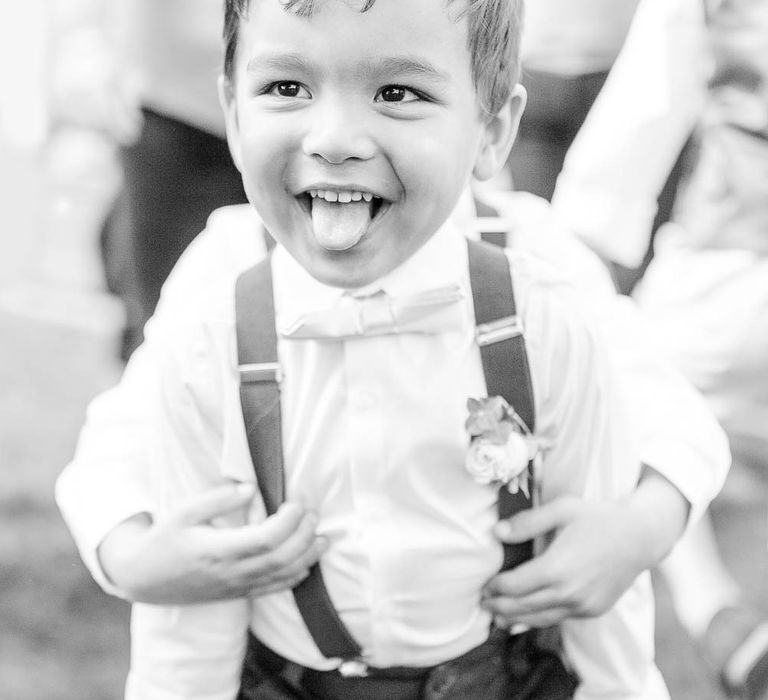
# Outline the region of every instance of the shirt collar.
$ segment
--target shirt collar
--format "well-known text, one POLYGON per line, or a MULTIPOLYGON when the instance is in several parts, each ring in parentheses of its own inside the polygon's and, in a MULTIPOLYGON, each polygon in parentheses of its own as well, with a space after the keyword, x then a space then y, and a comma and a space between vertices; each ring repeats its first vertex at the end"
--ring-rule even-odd
POLYGON ((460 230, 450 219, 415 253, 397 268, 364 288, 351 290, 326 285, 316 280, 279 244, 275 247, 272 258, 277 328, 288 327, 305 314, 334 306, 343 295, 366 295, 382 290, 393 297, 401 296, 458 284, 465 291, 467 287, 467 256, 466 241, 460 230))

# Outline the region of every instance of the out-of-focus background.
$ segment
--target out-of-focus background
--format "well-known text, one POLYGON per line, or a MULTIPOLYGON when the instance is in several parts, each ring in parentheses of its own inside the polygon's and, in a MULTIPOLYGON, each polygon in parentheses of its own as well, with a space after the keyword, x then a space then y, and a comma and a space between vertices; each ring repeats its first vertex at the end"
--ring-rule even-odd
POLYGON ((103 595, 82 566, 52 499, 54 478, 71 455, 88 399, 117 380, 121 368, 115 347, 123 319, 121 304, 106 293, 98 250, 99 221, 120 180, 110 141, 85 129, 52 129, 47 108, 49 61, 55 11, 52 3, 2 3, 0 10, 0 296, 0 699, 13 700, 40 698, 119 699, 128 657, 128 605, 103 595))
MULTIPOLYGON (((124 319, 123 306, 106 291, 99 241, 101 226, 121 181, 114 142, 105 133, 52 119, 50 105, 51 60, 58 41, 74 27, 81 27, 83 2, 3 3, 0 7, 0 298, 0 700, 118 700, 128 662, 128 605, 101 593, 83 567, 53 501, 53 481, 71 456, 88 400, 118 379, 122 366, 119 356, 124 319)), ((764 469, 738 462, 732 471, 725 492, 712 510, 724 560, 751 599, 768 612, 767 497, 764 469)), ((675 700, 718 700, 723 697, 715 678, 675 618, 664 583, 657 577, 659 662, 675 700)))

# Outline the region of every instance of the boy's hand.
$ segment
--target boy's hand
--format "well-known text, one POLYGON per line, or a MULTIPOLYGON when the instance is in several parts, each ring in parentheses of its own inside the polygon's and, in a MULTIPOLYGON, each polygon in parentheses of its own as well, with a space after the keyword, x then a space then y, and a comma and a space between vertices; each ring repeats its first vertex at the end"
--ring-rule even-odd
POLYGON ((658 564, 675 543, 684 529, 688 513, 688 503, 670 482, 654 472, 643 479, 635 492, 625 497, 606 502, 588 502, 572 497, 561 498, 498 523, 496 534, 502 542, 518 542, 555 533, 550 545, 542 554, 512 570, 500 573, 489 581, 483 592, 483 606, 492 613, 500 627, 520 623, 535 627, 547 627, 570 617, 592 617, 605 613, 626 590, 640 573, 658 564))
POLYGON ((327 547, 327 541, 315 534, 316 516, 295 503, 284 503, 277 512, 262 523, 223 528, 211 526, 210 520, 246 508, 254 495, 253 487, 224 486, 193 498, 169 516, 153 523, 147 513, 134 516, 112 529, 99 545, 98 554, 104 572, 130 601, 156 604, 186 604, 261 595, 293 587, 306 576, 309 568, 327 547))
POLYGON ((558 623, 566 618, 598 615, 606 611, 618 598, 642 569, 634 554, 635 550, 622 535, 625 525, 626 515, 622 507, 613 503, 585 503, 575 498, 563 498, 522 513, 497 524, 496 533, 502 542, 521 542, 558 531, 549 547, 539 556, 491 579, 483 591, 483 606, 495 615, 497 624, 506 627, 514 623, 522 623, 532 627, 545 627, 558 623))

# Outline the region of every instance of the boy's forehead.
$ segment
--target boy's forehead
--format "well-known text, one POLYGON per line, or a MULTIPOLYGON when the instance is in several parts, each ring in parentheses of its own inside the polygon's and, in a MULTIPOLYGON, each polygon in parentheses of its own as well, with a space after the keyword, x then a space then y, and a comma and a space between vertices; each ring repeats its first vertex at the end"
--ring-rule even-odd
POLYGON ((471 46, 468 40, 469 22, 466 15, 457 16, 455 10, 464 5, 467 0, 366 0, 371 7, 362 13, 365 0, 314 0, 312 14, 300 14, 297 5, 287 6, 285 0, 251 0, 250 8, 240 27, 235 69, 231 76, 237 84, 244 77, 243 86, 281 73, 295 79, 335 76, 361 86, 374 82, 395 82, 417 80, 417 87, 437 89, 443 99, 471 98, 473 105, 478 97, 471 46))
MULTIPOLYGON (((361 13, 370 12, 376 5, 390 3, 392 0, 248 0, 245 6, 249 9, 259 4, 275 4, 281 6, 283 10, 301 17, 310 17, 325 10, 324 9, 333 4, 343 5, 352 10, 361 13)), ((435 3, 430 0, 425 0, 430 4, 438 4, 455 20, 459 19, 468 7, 469 0, 439 0, 435 3)), ((423 4, 423 0, 410 0, 407 9, 417 13, 423 4)))
MULTIPOLYGON (((250 0, 248 10, 241 19, 240 28, 246 25, 246 33, 255 30, 262 40, 268 32, 267 25, 284 25, 286 18, 296 29, 309 34, 330 33, 334 30, 332 23, 345 23, 370 30, 378 27, 382 44, 396 47, 403 34, 403 28, 412 25, 422 25, 425 36, 458 35, 466 42, 467 21, 460 8, 467 6, 468 0, 250 0)), ((411 47, 416 51, 422 42, 414 42, 411 47)))
MULTIPOLYGON (((247 5, 248 7, 260 2, 276 2, 282 6, 287 10, 301 15, 308 16, 317 11, 324 5, 334 2, 343 4, 362 13, 368 10, 376 4, 377 0, 248 0, 247 5)), ((444 5, 460 11, 466 8, 469 0, 441 0, 444 5)), ((418 5, 418 0, 411 0, 414 7, 418 5)), ((380 2, 386 2, 389 0, 378 0, 380 2)))

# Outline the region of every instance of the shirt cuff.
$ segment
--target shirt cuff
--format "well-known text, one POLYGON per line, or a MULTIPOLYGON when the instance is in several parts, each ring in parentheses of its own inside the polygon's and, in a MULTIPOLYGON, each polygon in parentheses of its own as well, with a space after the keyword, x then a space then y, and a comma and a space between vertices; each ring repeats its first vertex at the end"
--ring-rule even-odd
POLYGON ((707 452, 698 451, 694 446, 669 439, 660 439, 651 441, 643 446, 642 462, 652 468, 672 483, 690 504, 690 510, 686 530, 696 523, 722 488, 731 463, 731 456, 727 439, 723 436, 711 436, 706 446, 707 452))
MULTIPOLYGON (((78 475, 72 463, 62 473, 56 482, 55 493, 56 502, 74 539, 83 562, 94 579, 105 592, 126 600, 126 594, 109 580, 102 568, 96 551, 106 535, 119 524, 140 513, 152 513, 153 509, 146 497, 137 489, 123 482, 116 484, 117 479, 93 481, 84 489, 82 483, 78 484, 78 475)), ((101 472, 109 474, 111 470, 109 465, 101 465, 99 470, 89 470, 91 475, 101 472)))

